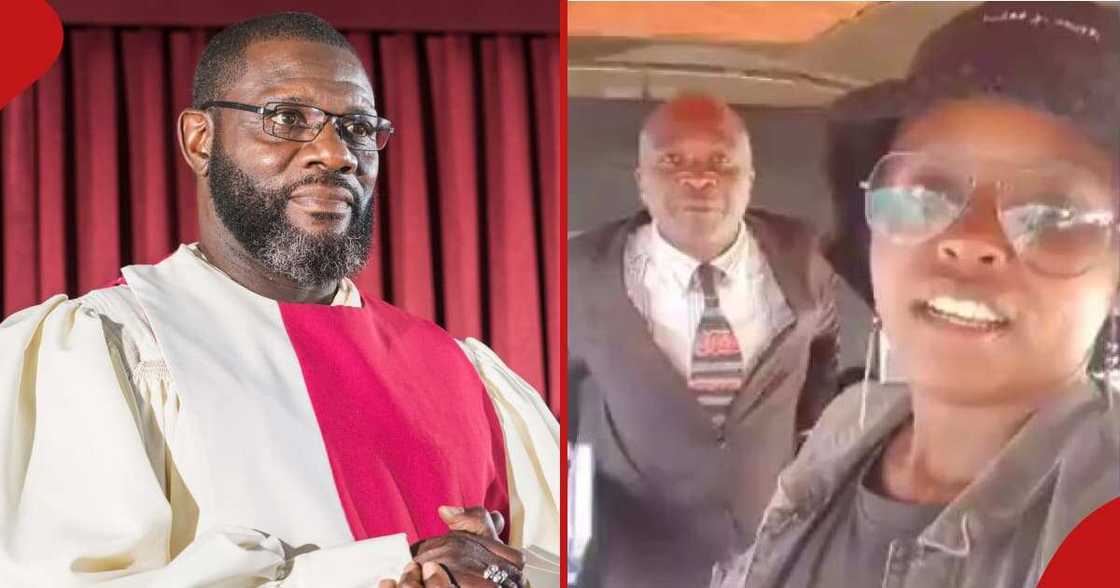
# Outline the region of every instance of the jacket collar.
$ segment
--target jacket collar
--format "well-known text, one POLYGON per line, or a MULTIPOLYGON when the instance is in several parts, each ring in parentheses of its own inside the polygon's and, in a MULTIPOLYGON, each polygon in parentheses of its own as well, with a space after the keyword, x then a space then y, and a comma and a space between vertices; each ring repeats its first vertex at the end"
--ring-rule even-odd
MULTIPOLYGON (((740 235, 752 250, 757 245, 757 251, 751 250, 749 255, 758 256, 759 266, 770 270, 780 292, 795 315, 814 304, 809 293, 803 291, 804 269, 793 263, 776 263, 772 261, 781 257, 783 245, 777 230, 769 226, 763 217, 748 209, 743 226, 745 233, 740 235)), ((641 210, 630 217, 612 224, 605 245, 593 261, 594 283, 588 285, 596 299, 606 300, 610 306, 617 306, 624 301, 626 306, 633 308, 626 297, 622 266, 625 247, 629 236, 640 227, 653 222, 647 210, 641 210)), ((626 318, 643 321, 635 309, 634 316, 626 318)))
MULTIPOLYGON (((981 537, 1000 534, 1014 527, 1028 507, 1051 491, 1053 479, 1060 468, 1060 451, 1089 413, 1104 411, 1105 402, 1092 384, 1085 382, 1073 387, 1033 414, 999 455, 918 537, 919 544, 956 556, 967 556, 976 540, 981 537)), ((804 516, 819 513, 848 480, 850 472, 888 438, 892 432, 913 415, 909 391, 904 385, 871 384, 865 426, 861 431, 858 422, 858 401, 839 402, 837 409, 850 414, 837 415, 828 421, 841 424, 836 428, 820 427, 812 434, 817 438, 806 445, 803 454, 781 476, 779 483, 784 508, 804 516)))

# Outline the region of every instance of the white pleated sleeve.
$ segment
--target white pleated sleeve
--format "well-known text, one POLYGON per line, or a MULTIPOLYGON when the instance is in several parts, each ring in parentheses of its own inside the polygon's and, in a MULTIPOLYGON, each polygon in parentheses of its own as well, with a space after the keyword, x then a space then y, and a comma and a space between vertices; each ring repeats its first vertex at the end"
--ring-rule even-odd
POLYGON ((536 390, 506 366, 498 356, 483 343, 473 338, 460 342, 460 346, 475 366, 497 410, 507 451, 507 466, 510 494, 510 543, 526 552, 526 573, 535 588, 559 587, 560 519, 560 465, 559 424, 536 390))

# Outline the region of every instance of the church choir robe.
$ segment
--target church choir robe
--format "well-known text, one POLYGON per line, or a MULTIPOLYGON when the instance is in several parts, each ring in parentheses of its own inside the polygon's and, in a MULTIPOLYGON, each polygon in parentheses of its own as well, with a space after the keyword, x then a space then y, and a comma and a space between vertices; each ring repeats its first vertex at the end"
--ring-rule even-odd
POLYGON ((537 393, 478 341, 457 342, 437 327, 377 300, 365 299, 345 280, 331 305, 281 303, 246 290, 208 262, 195 247, 185 246, 159 265, 124 267, 121 283, 70 301, 60 295, 8 317, 0 327, 0 573, 4 586, 207 586, 358 587, 397 577, 410 558, 408 544, 448 532, 435 511, 439 505, 483 506, 506 514, 508 542, 528 552, 527 574, 537 587, 559 585, 559 433, 557 423, 537 393))

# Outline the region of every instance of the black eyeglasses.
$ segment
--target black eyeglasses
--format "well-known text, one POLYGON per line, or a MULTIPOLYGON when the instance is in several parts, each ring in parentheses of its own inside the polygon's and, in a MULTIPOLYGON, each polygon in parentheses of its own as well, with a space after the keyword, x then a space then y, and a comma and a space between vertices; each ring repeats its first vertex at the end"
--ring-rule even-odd
POLYGON ((385 147, 394 130, 389 120, 372 114, 358 113, 338 115, 308 105, 278 102, 269 102, 262 106, 255 106, 243 103, 223 101, 209 101, 199 107, 203 110, 214 107, 238 110, 255 113, 261 116, 263 131, 272 136, 290 141, 305 142, 313 141, 328 122, 333 122, 339 135, 350 148, 357 151, 380 151, 385 147))

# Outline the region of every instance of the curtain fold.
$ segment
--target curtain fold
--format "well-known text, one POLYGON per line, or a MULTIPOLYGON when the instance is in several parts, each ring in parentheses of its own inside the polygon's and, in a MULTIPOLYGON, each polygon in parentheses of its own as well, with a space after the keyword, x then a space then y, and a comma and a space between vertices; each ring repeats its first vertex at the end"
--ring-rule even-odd
POLYGON ((443 308, 445 320, 449 330, 463 332, 483 332, 482 272, 472 270, 482 267, 480 227, 478 129, 475 115, 477 106, 472 75, 473 61, 472 41, 468 36, 458 35, 426 39, 431 77, 431 111, 434 116, 433 141, 446 156, 438 157, 436 173, 440 234, 441 276, 444 289, 455 294, 446 298, 443 308))
MULTIPOLYGON (((383 155, 377 190, 376 236, 370 262, 355 280, 368 297, 378 297, 438 323, 456 337, 478 337, 493 347, 513 369, 543 393, 558 415, 563 352, 560 324, 561 205, 559 190, 559 39, 551 35, 420 34, 349 31, 347 35, 372 78, 379 109, 398 129, 383 155)), ((198 240, 195 178, 179 154, 176 135, 178 113, 189 104, 193 69, 213 29, 68 27, 63 55, 46 76, 0 111, 0 297, 5 316, 61 291, 75 296, 110 283, 124 264, 158 262, 180 243, 198 240)))
POLYGON ((521 375, 531 382, 544 382, 542 313, 539 303, 541 289, 539 273, 539 260, 539 236, 535 214, 537 200, 518 196, 533 191, 532 143, 530 133, 524 132, 530 125, 529 96, 532 87, 526 78, 526 51, 521 38, 500 37, 482 40, 483 127, 485 159, 485 203, 487 220, 487 245, 490 324, 490 337, 494 350, 512 365, 519 365, 521 375))
MULTIPOLYGON (((567 106, 559 75, 549 75, 553 64, 561 62, 560 45, 547 39, 531 39, 533 90, 535 106, 534 116, 536 124, 538 192, 540 196, 539 221, 544 262, 542 266, 544 293, 544 326, 546 334, 548 390, 558 391, 567 385, 560 371, 561 361, 566 361, 566 351, 562 357, 559 351, 567 349, 561 328, 562 317, 561 306, 553 301, 552 297, 563 288, 564 256, 567 239, 562 220, 565 215, 566 200, 562 200, 561 183, 564 171, 560 169, 560 148, 559 137, 563 136, 561 110, 567 106)), ((560 414, 561 408, 559 395, 555 393, 548 399, 554 414, 560 414)))

